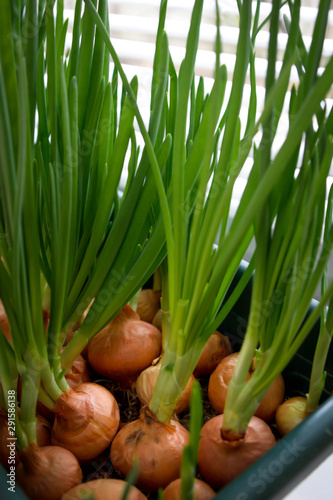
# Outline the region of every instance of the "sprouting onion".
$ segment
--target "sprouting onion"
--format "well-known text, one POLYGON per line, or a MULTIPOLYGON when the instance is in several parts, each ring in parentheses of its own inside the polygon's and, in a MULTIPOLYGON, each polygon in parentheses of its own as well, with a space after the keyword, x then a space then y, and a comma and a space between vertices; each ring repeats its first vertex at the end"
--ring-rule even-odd
MULTIPOLYGON (((249 457, 244 445, 250 437, 251 428, 257 423, 253 414, 274 380, 284 369, 300 347, 332 295, 333 282, 328 285, 317 307, 307 317, 307 311, 331 253, 333 242, 333 227, 330 221, 325 232, 324 244, 320 245, 325 217, 326 182, 332 158, 333 146, 331 132, 332 111, 326 113, 325 104, 321 107, 319 103, 315 112, 318 123, 316 130, 310 122, 305 129, 304 152, 300 151, 300 139, 295 153, 288 163, 282 186, 277 183, 259 214, 255 226, 256 250, 255 269, 248 326, 233 375, 230 382, 222 421, 216 429, 214 439, 208 423, 201 442, 199 456, 199 467, 204 477, 217 487, 222 487, 249 464, 249 457), (247 382, 248 372, 255 355, 255 370, 247 382), (217 456, 224 465, 221 469, 218 465, 217 456), (300 157, 300 171, 295 170, 300 157), (273 213, 275 218, 272 227, 273 213)), ((295 123, 295 118, 302 108, 305 87, 310 96, 321 79, 314 76, 320 62, 311 56, 320 53, 326 30, 318 28, 327 14, 328 6, 322 2, 320 7, 310 50, 307 60, 302 59, 305 71, 300 74, 300 84, 297 90, 293 88, 289 111, 290 131, 295 123)), ((255 152, 254 165, 258 167, 258 178, 265 178, 270 159, 273 136, 276 127, 273 113, 266 123, 261 144, 255 152)), ((250 464, 266 450, 261 449, 266 441, 269 450, 271 437, 258 431, 257 444, 253 443, 250 464)), ((275 79, 274 54, 276 50, 276 37, 270 36, 270 54, 267 81, 271 87, 275 79)), ((292 12, 293 18, 298 15, 296 3, 292 12)), ((327 66, 327 72, 332 64, 332 58, 327 66)), ((327 209, 331 211, 331 203, 327 209)))
MULTIPOLYGON (((283 436, 291 431, 319 406, 320 401, 325 385, 326 373, 324 370, 333 333, 332 315, 333 311, 333 298, 331 297, 327 308, 323 308, 320 317, 320 327, 311 369, 309 387, 309 391, 305 397, 301 396, 295 396, 288 399, 278 407, 275 417, 277 427, 281 435, 283 436)), ((328 197, 328 201, 323 239, 323 246, 327 246, 327 240, 332 224, 332 214, 333 190, 332 185, 328 197)), ((328 263, 321 279, 321 295, 325 294, 328 286, 328 263)))
MULTIPOLYGON (((153 272, 165 255, 165 240, 156 190, 147 153, 138 151, 133 123, 134 115, 132 104, 138 85, 136 76, 125 90, 121 85, 116 68, 110 76, 110 59, 101 33, 97 31, 87 9, 82 13, 82 0, 76 1, 72 40, 69 51, 65 50, 68 20, 64 21, 64 2, 38 1, 28 0, 22 8, 6 0, 0 23, 0 179, 1 183, 0 204, 0 294, 11 328, 11 344, 1 334, 1 400, 6 409, 8 390, 16 392, 18 375, 22 381, 20 418, 17 414, 15 428, 18 448, 28 465, 29 457, 36 463, 39 451, 36 445, 36 400, 57 413, 51 439, 67 447, 81 460, 89 460, 108 446, 119 425, 119 410, 111 392, 95 384, 82 384, 74 391, 69 387, 65 376, 76 358, 88 342, 127 302, 153 272), (130 154, 128 179, 123 197, 119 200, 118 189, 128 150, 130 154), (80 327, 60 355, 66 336, 93 302, 80 327), (43 310, 46 306, 49 317, 48 330, 44 331, 43 310), (58 431, 61 423, 65 423, 64 432, 58 431)), ((161 121, 167 78, 168 52, 165 39, 161 39, 153 74, 154 90, 147 136, 158 168, 165 169, 171 146, 171 139, 161 121)), ((77 460, 71 453, 67 453, 77 474, 67 482, 60 476, 59 485, 73 486, 83 478, 77 460)), ((106 33, 108 29, 107 0, 94 1, 106 33)), ((39 489, 37 477, 34 496, 49 496, 39 489)), ((47 467, 42 472, 47 477, 47 467)))
MULTIPOLYGON (((294 88, 292 95, 290 122, 286 138, 273 159, 270 148, 275 136, 288 89, 290 71, 293 63, 300 68, 297 43, 299 31, 299 1, 292 6, 291 27, 279 77, 275 78, 276 52, 280 2, 273 2, 273 9, 270 19, 270 49, 267 73, 265 106, 260 116, 256 118, 256 90, 254 45, 258 29, 259 1, 251 30, 251 2, 245 0, 240 6, 240 32, 231 92, 225 113, 220 117, 226 79, 225 69, 217 60, 214 86, 206 102, 203 118, 195 136, 186 142, 187 124, 187 108, 194 75, 195 57, 198 41, 202 2, 197 0, 194 6, 186 51, 175 85, 175 102, 181 104, 175 109, 173 146, 169 163, 171 191, 165 192, 149 140, 137 109, 134 104, 135 114, 146 145, 159 194, 167 243, 167 271, 162 282, 163 336, 164 351, 160 373, 149 408, 161 423, 167 423, 209 337, 229 311, 235 296, 220 308, 235 272, 253 235, 261 242, 242 283, 243 287, 257 262, 257 280, 261 283, 267 259, 265 253, 272 225, 276 218, 287 221, 288 198, 291 189, 295 189, 295 198, 300 197, 304 187, 300 178, 293 182, 302 136, 309 128, 315 114, 322 125, 324 118, 319 106, 332 85, 333 58, 329 59, 323 75, 317 76, 318 64, 312 64, 315 57, 321 53, 324 28, 314 37, 312 52, 300 75, 301 85, 299 95, 294 88), (229 229, 227 224, 231 197, 235 181, 252 148, 254 136, 262 129, 264 147, 254 148, 254 161, 246 188, 235 216, 229 229), (245 134, 238 118, 241 106, 246 73, 250 64, 251 97, 245 134), (194 162, 202 164, 194 191, 187 191, 186 174, 194 162), (221 147, 216 150, 217 137, 221 137, 221 147)), ((328 160, 331 156, 330 141, 328 136, 325 156, 319 155, 322 170, 313 186, 310 205, 313 209, 322 193, 319 186, 327 174, 328 160)), ((313 293, 312 280, 295 312, 298 329, 302 313, 313 293)), ((292 216, 297 242, 307 240, 303 225, 292 216)), ((288 354, 294 353, 313 322, 312 317, 288 354)), ((306 143, 305 166, 313 153, 313 142, 306 143)), ((244 349, 249 356, 244 365, 240 363, 242 375, 249 370, 250 360, 246 341, 244 349)), ((97 26, 103 29, 90 0, 86 0, 97 26)), ((291 237, 284 224, 277 228, 279 241, 285 232, 291 237)), ((250 350, 252 359, 259 338, 257 332, 250 350)), ((320 262, 315 271, 314 282, 319 280, 322 269, 320 262)), ((263 351, 262 364, 266 359, 266 337, 261 347, 263 351)), ((257 377, 253 377, 253 382, 244 387, 249 394, 257 377)), ((280 364, 270 372, 267 380, 277 373, 280 364)), ((105 40, 112 57, 114 52, 111 42, 105 40)), ((248 412, 258 403, 253 397, 248 412)), ((275 255, 269 262, 274 273, 275 255)), ((317 230, 320 225, 320 216, 316 214, 317 230)), ((276 442, 271 434, 269 447, 276 442)), ((322 302, 321 307, 330 294, 330 288, 322 302)), ((231 416, 227 415, 225 425, 229 425, 231 416)), ((128 84, 119 70, 126 89, 128 84)), ((217 41, 217 55, 219 56, 219 35, 217 41)), ((312 249, 307 246, 303 257, 312 249)), ((234 430, 242 434, 242 428, 234 430)), ((320 19, 326 25, 324 16, 320 19)), ((321 4, 320 15, 324 12, 321 4)), ((318 137, 323 130, 320 126, 318 137)))

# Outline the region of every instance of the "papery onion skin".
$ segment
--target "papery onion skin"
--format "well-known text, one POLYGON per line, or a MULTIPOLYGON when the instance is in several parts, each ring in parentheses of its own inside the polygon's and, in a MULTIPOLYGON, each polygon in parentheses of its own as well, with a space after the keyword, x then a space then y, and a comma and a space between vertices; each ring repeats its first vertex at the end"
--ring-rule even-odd
POLYGON ((311 412, 306 411, 306 405, 307 401, 305 397, 297 396, 299 397, 293 397, 283 402, 278 408, 275 415, 275 420, 277 428, 281 436, 284 436, 290 432, 306 418, 311 412))
MULTIPOLYGON (((215 492, 208 484, 201 480, 196 478, 194 482, 193 500, 211 500, 216 496, 215 492)), ((179 478, 170 483, 165 489, 163 493, 163 500, 181 500, 180 494, 181 492, 181 479, 179 478)))
POLYGON ((152 361, 160 355, 162 343, 162 339, 161 332, 155 327, 147 322, 141 321, 139 315, 132 310, 130 306, 126 305, 110 323, 89 342, 88 349, 88 360, 93 369, 99 374, 118 381, 125 386, 130 386, 136 379, 139 374, 152 363, 152 361))
POLYGON ((84 383, 77 387, 75 391, 71 389, 65 393, 57 400, 55 408, 55 419, 52 430, 51 439, 51 444, 62 446, 70 451, 77 457, 80 462, 84 463, 91 460, 96 457, 109 446, 118 429, 120 417, 118 404, 112 394, 106 388, 94 383, 84 383))
POLYGON ((228 441, 223 439, 221 435, 221 431, 223 420, 223 415, 218 415, 207 422, 202 428, 199 448, 198 461, 198 466, 204 480, 217 491, 222 488, 242 472, 276 444, 275 438, 269 426, 262 420, 256 417, 252 417, 250 421, 244 438, 237 441, 228 441))
MULTIPOLYGON (((136 382, 135 387, 137 394, 142 404, 149 406, 156 383, 160 370, 161 365, 160 362, 157 364, 149 367, 141 372, 136 382)), ((190 400, 192 388, 195 378, 192 374, 191 376, 185 387, 185 388, 178 401, 174 410, 174 414, 179 414, 189 409, 190 404, 190 400)))
MULTIPOLYGON (((76 389, 80 385, 91 381, 91 378, 88 366, 86 361, 80 354, 75 360, 71 368, 70 372, 65 374, 65 378, 67 382, 72 389, 76 389)), ((38 399, 37 406, 37 412, 51 423, 53 424, 55 417, 54 411, 49 409, 42 403, 38 399)))
POLYGON ((159 487, 164 488, 172 481, 180 476, 180 472, 183 448, 188 443, 189 435, 188 431, 177 421, 171 420, 168 424, 164 424, 157 421, 148 409, 145 407, 141 410, 139 419, 124 426, 118 433, 112 443, 111 448, 111 461, 116 471, 125 477, 130 471, 132 467, 134 457, 138 457, 139 461, 139 465, 138 476, 136 484, 138 488, 145 490, 156 491, 159 487))
POLYGON ((37 443, 39 447, 48 446, 51 444, 51 433, 52 427, 49 421, 41 415, 37 414, 36 416, 37 422, 36 430, 37 438, 37 443))
POLYGON ((161 291, 150 289, 142 289, 140 293, 136 309, 137 314, 139 315, 141 320, 150 323, 152 323, 155 315, 160 308, 161 291))
POLYGON ((19 485, 31 500, 59 500, 64 493, 78 484, 82 482, 82 471, 78 461, 71 452, 61 447, 55 446, 48 446, 39 448, 36 444, 31 443, 28 449, 24 449, 20 455, 21 461, 16 470, 16 480, 19 485))
POLYGON ((217 329, 210 337, 207 342, 197 364, 195 369, 193 373, 196 378, 209 375, 213 372, 222 359, 231 354, 232 350, 229 338, 221 334, 217 329))
POLYGON ((85 359, 80 355, 75 359, 75 360, 71 368, 70 372, 65 374, 66 381, 72 389, 77 388, 80 384, 92 381, 91 379, 87 363, 85 359))
MULTIPOLYGON (((208 396, 211 404, 216 411, 223 413, 229 385, 238 357, 239 353, 233 353, 222 360, 211 375, 209 380, 208 391, 208 396)), ((285 385, 281 373, 273 382, 268 391, 259 404, 254 415, 268 422, 274 418, 276 410, 283 400, 285 392, 285 385)), ((249 373, 246 380, 249 380, 251 375, 249 373)))
MULTIPOLYGON (((211 375, 209 379, 208 390, 208 397, 213 408, 218 412, 223 413, 228 389, 229 384, 232 377, 233 373, 238 357, 238 353, 234 353, 225 357, 218 365, 214 371, 211 375)), ((248 381, 250 377, 250 374, 248 374, 246 380, 248 381)))
MULTIPOLYGON (((88 495, 93 494, 94 500, 122 500, 122 496, 127 483, 124 481, 119 479, 105 478, 101 478, 78 485, 70 490, 62 496, 61 500, 82 500, 82 494, 88 495)), ((125 500, 147 500, 147 497, 134 486, 132 486, 125 500)))

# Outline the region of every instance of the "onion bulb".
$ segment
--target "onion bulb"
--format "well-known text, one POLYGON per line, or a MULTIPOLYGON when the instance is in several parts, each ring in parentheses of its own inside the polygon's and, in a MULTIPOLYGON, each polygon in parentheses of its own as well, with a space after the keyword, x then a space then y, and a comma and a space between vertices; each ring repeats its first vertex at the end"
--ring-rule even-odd
MULTIPOLYGON (((82 500, 82 498, 92 498, 95 500, 104 500, 108 499, 113 500, 122 500, 124 490, 127 484, 125 481, 118 479, 101 478, 78 485, 70 490, 62 496, 61 500, 82 500)), ((126 500, 145 500, 148 498, 135 487, 132 485, 127 496, 126 495, 126 500)))
POLYGON ((152 362, 156 358, 160 355, 161 347, 161 332, 155 327, 147 322, 141 321, 139 315, 127 304, 110 323, 89 342, 88 347, 88 360, 93 369, 98 373, 109 378, 119 381, 122 385, 129 386, 134 382, 141 371, 148 367, 152 362))
MULTIPOLYGON (((194 481, 193 500, 210 500, 215 497, 215 493, 213 489, 209 485, 203 481, 196 478, 194 481)), ((179 478, 170 483, 165 489, 163 493, 163 500, 181 500, 180 492, 181 494, 181 479, 179 478)))
MULTIPOLYGON (((209 380, 208 395, 211 404, 216 411, 223 413, 229 384, 238 358, 239 353, 233 353, 223 359, 219 364, 211 375, 209 380)), ((277 408, 282 402, 284 398, 285 388, 284 381, 282 375, 278 375, 274 381, 266 394, 260 403, 254 415, 268 422, 274 417, 277 408)), ((247 377, 247 381, 250 379, 251 371, 247 377)))
POLYGON ((188 443, 189 433, 179 422, 171 419, 169 423, 165 424, 158 421, 145 406, 140 413, 139 419, 125 425, 118 433, 112 443, 111 448, 111 462, 117 472, 124 476, 128 474, 132 468, 134 456, 139 459, 139 463, 137 485, 141 489, 153 491, 165 487, 172 481, 180 476, 180 472, 183 447, 188 443))
POLYGON ((91 460, 96 457, 109 446, 117 431, 119 424, 120 417, 118 404, 113 396, 106 388, 94 383, 85 383, 78 386, 75 391, 71 389, 62 394, 58 399, 55 406, 55 419, 52 430, 51 439, 51 443, 54 445, 62 446, 72 452, 80 462, 85 462, 91 460))
POLYGON ((82 482, 82 472, 78 461, 71 452, 61 447, 55 446, 47 446, 39 448, 36 444, 31 443, 28 448, 23 450, 20 454, 21 461, 17 467, 16 472, 16 478, 19 485, 31 500, 60 500, 62 494, 82 482))
MULTIPOLYGON (((156 383, 160 371, 161 365, 161 361, 155 365, 149 367, 142 371, 137 380, 135 386, 137 394, 142 404, 149 406, 156 383)), ((190 404, 190 400, 193 383, 195 379, 193 375, 191 376, 185 387, 185 388, 178 401, 175 408, 174 413, 179 414, 185 411, 189 408, 190 404)))
POLYGON ((227 356, 232 352, 230 341, 228 337, 223 335, 218 331, 216 330, 210 337, 207 342, 201 355, 194 371, 194 376, 198 378, 202 376, 209 375, 213 372, 221 360, 227 356))
POLYGON ((293 397, 283 402, 278 408, 275 415, 275 421, 279 432, 283 437, 290 432, 298 425, 311 413, 306 410, 306 405, 307 401, 305 397, 299 397, 293 397))
POLYGON ((237 476, 271 448, 276 444, 275 438, 269 426, 262 420, 256 417, 252 417, 249 423, 245 436, 239 440, 231 441, 223 439, 221 431, 223 420, 223 415, 218 415, 207 422, 202 428, 199 448, 198 461, 199 469, 204 479, 215 489, 219 489, 223 487, 237 476))
POLYGON ((37 423, 36 430, 37 439, 37 443, 39 447, 48 446, 51 444, 51 433, 52 427, 50 423, 47 419, 42 416, 38 414, 36 414, 37 423))
MULTIPOLYGON (((65 374, 66 381, 72 389, 76 389, 79 385, 83 383, 90 382, 91 378, 86 360, 80 355, 75 359, 69 372, 65 374)), ((53 424, 55 416, 54 411, 48 408, 42 403, 38 399, 37 406, 37 412, 46 419, 53 424)))
POLYGON ((83 383, 90 382, 91 379, 86 360, 80 355, 75 359, 75 360, 71 367, 69 372, 65 374, 66 381, 72 389, 74 389, 83 383))
POLYGON ((155 315, 160 308, 161 291, 150 289, 142 289, 139 295, 139 298, 137 304, 136 311, 139 316, 141 320, 150 323, 152 323, 155 315))

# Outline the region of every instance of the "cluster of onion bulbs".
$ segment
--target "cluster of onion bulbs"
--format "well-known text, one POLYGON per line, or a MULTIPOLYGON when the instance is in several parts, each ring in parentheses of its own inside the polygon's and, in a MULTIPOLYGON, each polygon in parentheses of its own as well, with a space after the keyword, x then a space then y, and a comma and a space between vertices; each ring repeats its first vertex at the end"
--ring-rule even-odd
MULTIPOLYGON (((97 500, 106 498, 121 499, 126 484, 124 479, 131 470, 134 457, 139 457, 138 476, 136 486, 131 487, 128 499, 133 500, 146 498, 144 493, 164 488, 166 500, 180 498, 180 472, 183 448, 188 443, 189 433, 179 421, 178 415, 188 410, 192 385, 195 378, 208 379, 208 397, 211 405, 217 415, 206 422, 202 429, 198 460, 198 465, 202 479, 195 479, 194 490, 194 500, 203 500, 213 498, 216 491, 224 486, 276 443, 269 425, 275 417, 277 409, 283 420, 286 412, 280 409, 284 399, 284 382, 282 376, 278 376, 257 409, 244 436, 225 436, 221 433, 224 407, 229 384, 239 353, 232 353, 229 339, 217 331, 212 334, 186 387, 177 404, 174 416, 168 423, 160 423, 148 408, 161 365, 162 351, 160 292, 146 290, 141 292, 136 312, 127 304, 110 323, 90 341, 83 355, 78 357, 66 378, 71 388, 58 399, 52 412, 39 403, 38 410, 37 443, 30 444, 28 449, 16 454, 17 482, 31 499, 67 500, 79 498, 92 492, 97 500), (124 392, 129 388, 134 388, 142 406, 139 417, 129 423, 121 424, 119 407, 115 398, 107 388, 91 380, 91 375, 118 382, 124 392), (82 483, 83 477, 82 468, 109 450, 112 467, 118 474, 117 478, 99 479, 82 483)), ((3 411, 0 415, 1 444, 6 441, 7 415, 3 411)), ((7 467, 6 450, 1 446, 1 463, 7 467)), ((284 431, 281 423, 281 435, 289 431, 284 431)))

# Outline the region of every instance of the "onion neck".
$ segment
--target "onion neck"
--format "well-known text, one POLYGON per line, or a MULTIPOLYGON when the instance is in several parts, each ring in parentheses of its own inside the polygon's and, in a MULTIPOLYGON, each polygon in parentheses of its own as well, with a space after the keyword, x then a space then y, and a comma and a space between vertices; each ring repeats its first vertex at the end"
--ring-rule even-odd
POLYGON ((256 329, 256 325, 250 315, 248 326, 244 339, 233 374, 228 387, 228 391, 224 411, 223 424, 221 432, 225 439, 230 440, 232 436, 241 436, 245 435, 249 420, 255 412, 256 408, 259 403, 252 398, 244 400, 244 392, 248 388, 251 381, 247 382, 248 373, 251 368, 253 357, 258 341, 256 329))
POLYGON ((94 411, 91 403, 89 394, 79 391, 69 389, 67 392, 63 393, 56 403, 54 410, 57 419, 61 424, 62 431, 75 432, 87 426, 89 422, 93 420, 94 411))
POLYGON ((36 471, 37 471, 43 468, 43 463, 42 458, 40 454, 40 449, 36 443, 31 443, 20 452, 20 459, 24 466, 25 471, 30 475, 34 475, 36 471))
POLYGON ((172 351, 167 347, 163 355, 161 363, 161 368, 159 374, 153 393, 149 407, 151 411, 161 423, 166 423, 171 419, 178 401, 190 378, 196 365, 198 355, 200 358, 200 353, 193 356, 193 352, 189 351, 184 356, 179 356, 176 352, 172 351))

